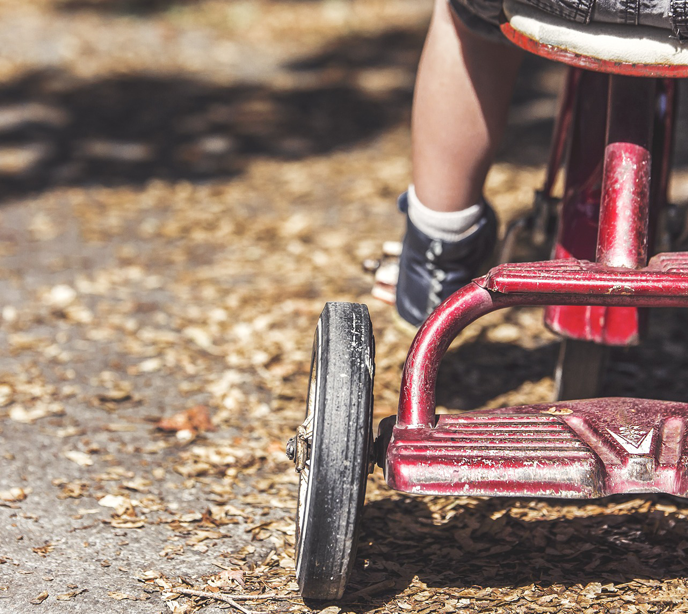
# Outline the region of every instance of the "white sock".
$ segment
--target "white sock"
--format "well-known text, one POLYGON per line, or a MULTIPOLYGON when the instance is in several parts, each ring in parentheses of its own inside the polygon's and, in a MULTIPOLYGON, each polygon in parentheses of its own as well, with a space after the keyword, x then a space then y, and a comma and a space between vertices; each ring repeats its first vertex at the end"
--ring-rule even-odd
POLYGON ((423 205, 416 194, 414 185, 410 185, 408 189, 408 214, 409 218, 416 228, 431 238, 449 242, 455 242, 466 236, 470 235, 474 227, 480 220, 483 214, 483 203, 480 202, 464 210, 452 212, 440 212, 432 210, 423 205))

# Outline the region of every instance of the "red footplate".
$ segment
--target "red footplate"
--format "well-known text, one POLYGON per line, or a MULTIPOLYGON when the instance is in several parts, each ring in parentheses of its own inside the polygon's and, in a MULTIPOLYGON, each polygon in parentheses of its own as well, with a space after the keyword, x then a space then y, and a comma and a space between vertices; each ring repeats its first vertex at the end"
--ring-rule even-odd
POLYGON ((628 398, 606 398, 600 399, 479 411, 455 415, 440 415, 435 428, 394 428, 394 417, 383 421, 380 428, 381 442, 389 439, 385 461, 385 474, 388 484, 397 490, 415 494, 491 496, 533 496, 579 498, 592 498, 617 493, 660 492, 688 497, 685 447, 688 404, 628 398))

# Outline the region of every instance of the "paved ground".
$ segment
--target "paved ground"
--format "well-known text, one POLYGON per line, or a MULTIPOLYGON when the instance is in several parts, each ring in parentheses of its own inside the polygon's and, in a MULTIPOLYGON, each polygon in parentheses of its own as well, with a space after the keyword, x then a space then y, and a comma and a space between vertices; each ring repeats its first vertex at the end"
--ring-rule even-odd
MULTIPOLYGON (((282 448, 302 416, 312 331, 325 299, 369 302, 377 334, 376 418, 393 413, 408 338, 393 326, 388 308, 372 302, 360 263, 402 230, 392 202, 409 180, 407 125, 413 78, 430 3, 405 0, 306 1, 34 0, 0 3, 0 440, 0 612, 215 612, 227 602, 180 595, 179 586, 220 595, 270 593, 278 597, 245 606, 254 611, 308 611, 298 597, 293 572, 294 477, 282 448)), ((362 541, 351 589, 369 592, 328 612, 495 611, 684 612, 688 508, 670 498, 615 498, 588 505, 527 500, 407 498, 388 492, 378 475, 371 480, 362 541)), ((549 400, 557 341, 543 327, 537 309, 493 315, 471 328, 443 366, 439 401, 445 408, 464 409, 549 400)), ((545 62, 528 61, 519 88, 506 142, 488 183, 488 193, 505 221, 526 208, 541 175, 561 71, 545 62)), ((649 346, 615 354, 607 392, 686 399, 685 317, 673 312, 656 319, 649 346)), ((676 157, 680 171, 688 158, 682 147, 676 157)), ((675 194, 685 193, 686 182, 676 182, 675 194)))

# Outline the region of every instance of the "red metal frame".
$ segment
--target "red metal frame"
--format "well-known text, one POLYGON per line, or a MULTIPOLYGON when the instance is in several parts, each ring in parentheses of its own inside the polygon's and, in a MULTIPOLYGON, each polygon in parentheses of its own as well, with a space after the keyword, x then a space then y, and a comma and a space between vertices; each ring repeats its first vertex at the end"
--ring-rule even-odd
POLYGON ((688 307, 688 252, 655 255, 647 267, 639 270, 624 269, 571 259, 533 263, 501 265, 493 269, 484 277, 475 280, 450 297, 426 320, 413 341, 403 371, 397 425, 401 428, 433 427, 435 423, 435 386, 440 361, 453 339, 469 324, 487 313, 506 307, 554 304, 569 305, 595 305, 629 307, 688 307))
POLYGON ((688 253, 659 254, 650 259, 659 211, 666 201, 674 111, 675 85, 666 79, 631 79, 624 75, 665 76, 673 72, 663 67, 602 66, 598 61, 571 55, 512 35, 511 39, 530 50, 572 65, 617 73, 610 76, 571 69, 562 99, 543 193, 549 196, 568 142, 567 176, 554 261, 500 265, 447 299, 423 324, 412 344, 403 370, 398 415, 381 422, 379 443, 387 483, 400 490, 421 494, 525 495, 593 497, 622 492, 665 492, 688 497, 688 404, 632 399, 601 399, 473 412, 457 416, 435 415, 435 390, 439 365, 449 345, 465 326, 491 311, 512 306, 546 305, 548 325, 574 337, 620 344, 635 343, 642 329, 642 310, 651 307, 688 306, 688 253))
POLYGON ((609 398, 471 412, 459 415, 441 415, 433 429, 394 428, 393 418, 386 419, 379 425, 382 439, 389 442, 385 466, 386 479, 393 488, 415 494, 440 495, 461 494, 475 496, 537 496, 579 498, 593 498, 618 493, 663 492, 684 497, 688 495, 687 446, 688 404, 648 400, 609 398))
POLYGON ((641 79, 614 75, 610 79, 609 105, 604 166, 604 174, 596 255, 596 261, 611 267, 640 268, 646 265, 648 250, 648 229, 650 200, 651 158, 650 148, 653 138, 656 81, 652 79, 641 79), (630 106, 628 100, 634 100, 630 106))
POLYGON ((576 69, 567 70, 564 86, 560 95, 558 109, 554 127, 549 159, 547 164, 545 181, 542 190, 543 195, 547 198, 551 197, 558 172, 564 159, 566 143, 572 128, 574 109, 581 82, 583 71, 576 69))
POLYGON ((592 497, 631 492, 663 492, 683 496, 688 496, 688 404, 632 399, 601 399, 492 410, 451 416, 435 414, 435 391, 439 363, 453 339, 470 323, 489 312, 509 306, 556 304, 657 307, 674 306, 688 307, 688 252, 656 255, 643 269, 622 268, 575 260, 501 265, 448 298, 424 323, 413 342, 404 367, 398 414, 380 424, 380 437, 386 481, 395 489, 416 494, 433 494, 592 497))
POLYGON ((656 83, 657 90, 653 132, 652 167, 651 174, 653 178, 651 185, 650 202, 654 204, 650 209, 650 215, 648 232, 649 240, 649 254, 654 255, 657 232, 657 223, 661 213, 667 205, 669 180, 672 164, 678 90, 676 79, 659 79, 656 83))

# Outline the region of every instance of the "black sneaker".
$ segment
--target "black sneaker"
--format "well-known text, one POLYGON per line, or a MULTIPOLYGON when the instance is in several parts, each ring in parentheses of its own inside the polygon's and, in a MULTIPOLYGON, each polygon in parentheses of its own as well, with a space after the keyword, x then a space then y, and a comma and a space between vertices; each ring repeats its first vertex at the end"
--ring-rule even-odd
MULTIPOLYGON (((491 254, 497 239, 497 221, 493 209, 483 200, 483 215, 463 238, 452 242, 430 238, 415 227, 407 215, 407 228, 399 263, 399 274, 396 291, 396 306, 400 317, 415 326, 420 326, 424 321, 441 302, 476 277, 481 267, 491 254)), ((408 205, 406 192, 399 199, 399 210, 407 214, 408 205)))

